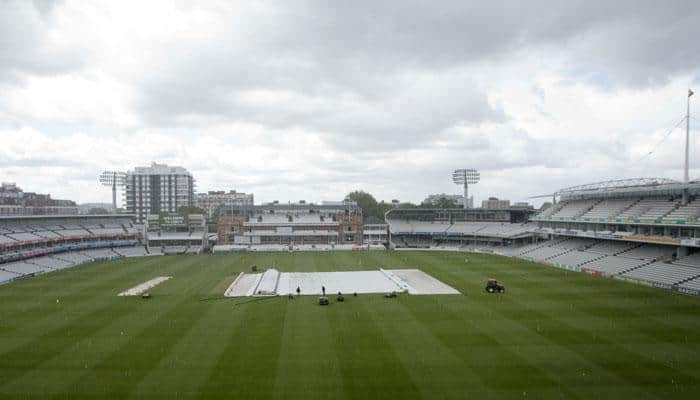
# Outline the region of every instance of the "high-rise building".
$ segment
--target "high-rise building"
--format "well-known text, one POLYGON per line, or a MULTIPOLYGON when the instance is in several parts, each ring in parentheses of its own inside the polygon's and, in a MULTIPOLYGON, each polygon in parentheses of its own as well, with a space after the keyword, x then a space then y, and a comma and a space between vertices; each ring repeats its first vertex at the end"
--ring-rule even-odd
POLYGON ((194 180, 191 174, 184 167, 173 167, 163 164, 152 163, 151 167, 137 167, 132 171, 128 171, 125 180, 125 204, 128 212, 135 214, 137 221, 142 222, 150 215, 176 212, 182 207, 194 206, 194 180))

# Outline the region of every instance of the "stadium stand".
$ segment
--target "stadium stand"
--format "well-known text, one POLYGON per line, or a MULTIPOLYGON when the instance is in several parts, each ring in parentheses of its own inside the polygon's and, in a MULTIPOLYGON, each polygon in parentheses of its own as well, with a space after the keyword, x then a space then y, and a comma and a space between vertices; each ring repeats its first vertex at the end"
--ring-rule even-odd
POLYGON ((660 262, 655 262, 650 264, 639 267, 623 273, 622 275, 633 278, 654 283, 659 283, 669 285, 674 285, 695 278, 700 277, 700 268, 660 262))
POLYGON ((0 283, 6 282, 22 277, 64 269, 97 259, 110 259, 124 256, 110 249, 126 246, 135 246, 142 238, 142 228, 133 224, 133 217, 128 215, 90 216, 63 215, 59 216, 12 216, 0 217, 0 271, 4 271, 0 276, 0 283))
POLYGON ((144 246, 134 246, 130 247, 118 247, 111 249, 116 253, 125 257, 138 257, 145 256, 149 255, 149 254, 144 246))
POLYGON ((638 243, 607 240, 603 240, 597 242, 587 249, 589 252, 602 254, 611 256, 619 254, 637 247, 642 246, 638 243))
POLYGON ((573 238, 557 245, 538 243, 516 249, 498 250, 500 254, 537 259, 559 266, 591 273, 638 281, 691 294, 700 295, 698 277, 700 270, 700 181, 684 183, 662 178, 636 178, 631 179, 601 182, 562 189, 557 192, 560 202, 530 218, 536 226, 533 231, 541 238, 555 239, 563 237, 573 238), (593 240, 567 253, 553 256, 553 248, 571 248, 573 240, 593 240))
POLYGON ((580 266, 582 265, 598 259, 604 258, 605 256, 600 254, 587 252, 587 251, 574 250, 554 257, 548 260, 554 264, 558 263, 573 266, 580 266))
POLYGON ((598 272, 604 275, 616 275, 636 268, 651 262, 652 261, 641 259, 635 259, 611 255, 596 259, 584 264, 582 268, 589 270, 598 272))
POLYGON ((18 262, 13 262, 2 265, 2 269, 6 271, 12 272, 19 275, 30 275, 47 271, 47 268, 34 264, 27 262, 22 261, 18 262))
POLYGON ((387 212, 385 217, 389 226, 390 238, 390 246, 397 249, 413 248, 434 249, 445 249, 476 248, 480 246, 502 246, 508 244, 515 244, 522 245, 532 238, 535 225, 527 223, 527 217, 532 210, 527 208, 511 208, 509 209, 393 209, 387 212))
POLYGON ((585 200, 583 201, 579 201, 567 203, 567 204, 556 212, 551 215, 552 218, 565 218, 576 217, 580 216, 585 213, 593 207, 598 201, 592 200, 585 200))
POLYGON ((681 205, 677 208, 665 216, 664 215, 664 219, 685 221, 696 220, 699 215, 700 217, 700 199, 696 199, 685 205, 681 205))
POLYGON ((607 199, 598 203, 588 211, 581 216, 585 218, 590 218, 607 219, 612 218, 624 210, 632 206, 638 199, 607 199))
POLYGON ((700 291, 700 277, 697 277, 680 284, 679 283, 679 287, 696 291, 700 291))
POLYGON ((647 244, 629 249, 629 250, 619 253, 619 255, 629 258, 642 259, 657 260, 663 258, 671 257, 676 250, 673 247, 656 245, 651 245, 647 244))

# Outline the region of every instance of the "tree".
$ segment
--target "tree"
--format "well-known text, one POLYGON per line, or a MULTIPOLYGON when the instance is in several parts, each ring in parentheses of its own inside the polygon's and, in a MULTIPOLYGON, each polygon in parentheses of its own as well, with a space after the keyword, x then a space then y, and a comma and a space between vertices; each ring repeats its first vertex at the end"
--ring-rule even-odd
POLYGON ((102 215, 109 214, 109 211, 104 208, 91 208, 88 210, 88 214, 93 215, 102 215))
POLYGON ((357 203, 362 210, 365 217, 374 216, 383 219, 383 215, 379 215, 378 203, 376 199, 369 193, 362 191, 353 191, 346 196, 346 199, 351 200, 357 203))
MULTIPOLYGON (((395 207, 393 204, 383 201, 379 202, 369 193, 360 190, 352 192, 346 196, 346 199, 351 200, 356 202, 361 209, 362 207, 364 218, 372 216, 384 220, 384 216, 386 212, 395 207)), ((399 204, 397 208, 416 208, 416 205, 408 202, 399 204)))
POLYGON ((422 203, 421 206, 425 207, 446 209, 453 208, 461 208, 460 204, 453 199, 448 198, 443 196, 436 201, 431 203, 422 203))

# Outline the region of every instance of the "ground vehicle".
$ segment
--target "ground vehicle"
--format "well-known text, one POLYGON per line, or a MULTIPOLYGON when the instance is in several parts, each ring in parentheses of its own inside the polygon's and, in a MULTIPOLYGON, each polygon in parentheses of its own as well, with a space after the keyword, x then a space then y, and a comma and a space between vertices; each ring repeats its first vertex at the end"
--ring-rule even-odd
POLYGON ((505 291, 505 286, 501 284, 498 283, 496 279, 490 278, 492 279, 488 279, 486 285, 485 290, 489 293, 493 293, 497 292, 500 293, 504 293, 505 291))

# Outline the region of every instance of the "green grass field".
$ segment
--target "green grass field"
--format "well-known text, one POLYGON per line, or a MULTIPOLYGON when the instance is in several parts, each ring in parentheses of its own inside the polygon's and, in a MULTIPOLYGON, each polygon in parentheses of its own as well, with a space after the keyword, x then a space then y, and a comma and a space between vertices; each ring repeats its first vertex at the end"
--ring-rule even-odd
POLYGON ((458 253, 340 252, 336 253, 242 254, 140 258, 97 263, 0 286, 0 399, 29 398, 119 398, 364 399, 563 398, 600 399, 695 398, 700 392, 700 299, 614 280, 589 276, 504 257, 458 253), (282 271, 311 271, 417 267, 463 292, 460 296, 402 296, 390 300, 378 295, 365 295, 321 308, 311 296, 291 301, 286 298, 225 299, 221 295, 238 273, 253 265, 274 265, 282 271), (159 275, 173 275, 172 279, 151 290, 153 299, 116 297, 117 293, 159 275), (508 287, 504 295, 486 295, 482 286, 488 277, 496 277, 508 287))

